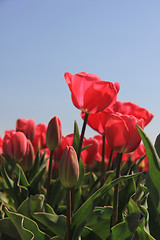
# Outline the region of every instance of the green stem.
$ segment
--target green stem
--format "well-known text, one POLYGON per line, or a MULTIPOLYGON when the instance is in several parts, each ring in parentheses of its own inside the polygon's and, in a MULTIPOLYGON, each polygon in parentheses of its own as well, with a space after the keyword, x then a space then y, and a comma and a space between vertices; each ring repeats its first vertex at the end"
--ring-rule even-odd
POLYGON ((111 149, 109 160, 108 166, 107 167, 107 171, 109 171, 111 167, 112 161, 113 149, 111 149))
POLYGON ((85 115, 82 128, 81 134, 80 138, 79 145, 77 153, 78 161, 80 160, 81 151, 83 142, 84 135, 86 127, 88 116, 90 114, 86 113, 85 114, 85 115))
POLYGON ((101 181, 101 185, 102 187, 106 179, 104 175, 106 171, 105 156, 105 136, 103 133, 102 138, 102 156, 101 171, 101 176, 103 176, 102 180, 101 181))
MULTIPOLYGON (((86 113, 85 114, 85 115, 82 128, 81 133, 79 144, 77 152, 77 155, 78 160, 79 162, 80 158, 82 147, 84 136, 87 122, 88 116, 90 114, 86 113)), ((72 214, 73 216, 74 206, 75 191, 75 185, 72 189, 72 208, 71 212, 72 210, 72 214)))
POLYGON ((67 208, 67 227, 66 236, 66 240, 71 240, 71 218, 72 220, 71 211, 71 189, 69 188, 67 188, 66 193, 66 198, 67 204, 66 202, 67 208))
POLYGON ((54 152, 53 149, 51 152, 50 150, 50 154, 49 167, 48 175, 47 182, 47 203, 49 201, 50 191, 50 184, 52 177, 52 164, 53 158, 52 160, 54 152))
MULTIPOLYGON (((119 184, 116 184, 114 188, 113 206, 112 221, 112 227, 115 226, 118 220, 118 209, 119 193, 119 184)), ((116 164, 117 165, 116 168, 116 178, 117 180, 120 176, 120 169, 122 157, 123 154, 122 153, 118 153, 117 155, 116 164)))

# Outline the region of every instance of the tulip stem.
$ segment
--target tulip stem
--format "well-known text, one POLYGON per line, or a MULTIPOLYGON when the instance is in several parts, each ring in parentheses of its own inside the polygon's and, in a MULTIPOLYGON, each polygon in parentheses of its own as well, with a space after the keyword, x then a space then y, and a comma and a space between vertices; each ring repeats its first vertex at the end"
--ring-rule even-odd
POLYGON ((85 115, 82 128, 81 134, 80 138, 79 145, 77 153, 78 160, 79 162, 80 158, 82 147, 84 135, 86 127, 88 116, 90 114, 86 113, 85 114, 85 115))
MULTIPOLYGON (((112 227, 115 226, 118 220, 118 209, 119 193, 119 184, 116 184, 114 188, 113 206, 112 221, 112 227)), ((116 164, 117 164, 116 169, 116 178, 117 180, 120 176, 120 169, 122 157, 123 154, 122 153, 118 153, 117 155, 116 164)))
POLYGON ((50 152, 49 167, 48 175, 47 184, 47 202, 49 202, 50 190, 50 184, 52 177, 52 160, 54 152, 52 149, 50 152))
POLYGON ((72 219, 71 214, 71 189, 69 188, 67 188, 66 193, 67 210, 67 227, 66 236, 66 240, 70 240, 71 238, 71 217, 72 219))
POLYGON ((101 181, 101 185, 102 187, 106 179, 104 175, 106 171, 105 158, 105 136, 103 133, 102 138, 102 157, 101 170, 101 174, 103 177, 101 181))
POLYGON ((107 171, 109 171, 110 170, 112 161, 113 149, 111 149, 109 160, 108 166, 107 167, 107 171))

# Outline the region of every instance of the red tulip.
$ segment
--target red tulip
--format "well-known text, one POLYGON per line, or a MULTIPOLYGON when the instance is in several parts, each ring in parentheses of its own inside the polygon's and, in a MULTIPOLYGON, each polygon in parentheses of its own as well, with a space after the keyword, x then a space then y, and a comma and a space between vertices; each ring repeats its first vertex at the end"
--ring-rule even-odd
POLYGON ((77 157, 77 155, 73 147, 71 146, 66 146, 66 147, 63 153, 62 157, 60 161, 59 172, 59 177, 62 184, 66 187, 71 188, 75 185, 78 180, 79 176, 79 163, 77 157))
MULTIPOLYGON (((98 151, 95 157, 95 160, 101 162, 102 160, 102 146, 103 142, 102 135, 96 135, 95 137, 94 135, 94 140, 95 138, 98 142, 98 151)), ((104 159, 106 164, 108 164, 109 158, 110 158, 111 150, 112 150, 107 141, 106 139, 105 144, 105 159, 104 159)), ((113 158, 116 157, 116 153, 114 151, 114 155, 113 158)))
POLYGON ((41 123, 36 126, 35 136, 32 142, 35 152, 37 152, 38 149, 43 149, 47 148, 46 143, 46 138, 47 124, 43 123, 41 123))
MULTIPOLYGON (((116 101, 116 103, 108 107, 102 111, 94 114, 91 114, 88 116, 87 123, 91 128, 95 130, 101 134, 104 134, 106 122, 109 116, 113 113, 119 113, 127 115, 132 115, 139 119, 141 119, 141 117, 144 121, 144 126, 145 126, 152 120, 153 116, 154 115, 144 108, 141 107, 134 103, 128 102, 126 102, 116 101)), ((85 113, 83 112, 81 112, 81 116, 83 120, 84 119, 85 113)))
POLYGON ((93 74, 87 74, 86 72, 82 72, 74 75, 70 73, 66 72, 64 76, 67 83, 71 92, 72 101, 75 106, 76 107, 84 112, 89 113, 95 113, 101 111, 111 104, 116 101, 116 97, 119 90, 119 83, 116 82, 115 85, 111 82, 106 81, 102 81, 97 75, 93 74))
POLYGON ((26 153, 24 157, 20 163, 24 171, 28 171, 33 167, 34 159, 34 149, 32 144, 30 140, 28 138, 27 143, 27 148, 26 153))
MULTIPOLYGON (((113 112, 113 110, 109 107, 104 110, 100 112, 93 114, 89 114, 87 121, 87 124, 93 129, 101 134, 104 134, 105 132, 105 130, 106 122, 108 118, 113 112)), ((83 113, 82 111, 81 114, 82 119, 84 119, 85 115, 84 111, 83 113)))
POLYGON ((61 142, 62 136, 62 127, 60 119, 56 116, 52 118, 49 123, 47 128, 46 137, 46 143, 47 147, 51 150, 56 150, 59 146, 61 142))
POLYGON ((149 111, 144 108, 141 107, 134 103, 128 102, 124 102, 118 101, 113 105, 111 107, 114 113, 118 112, 122 114, 128 115, 132 115, 139 119, 143 119, 144 121, 144 126, 145 126, 152 120, 153 116, 153 114, 149 112, 149 111))
POLYGON ((94 162, 96 154, 97 154, 98 150, 98 141, 95 139, 89 138, 91 139, 84 139, 82 147, 84 147, 90 145, 89 147, 81 152, 81 157, 85 166, 88 165, 92 164, 94 162))
POLYGON ((141 139, 136 127, 136 124, 140 126, 142 129, 144 126, 144 120, 142 119, 138 119, 131 115, 124 115, 120 114, 116 113, 118 114, 112 114, 108 119, 106 125, 105 133, 108 143, 112 149, 120 153, 128 153, 133 151, 137 148, 141 141, 141 139))
POLYGON ((2 144, 3 150, 3 152, 5 156, 15 160, 15 161, 20 162, 24 157, 26 153, 27 147, 27 139, 23 132, 17 132, 14 130, 10 130, 12 131, 6 131, 5 134, 3 141, 3 146, 2 144))
POLYGON ((18 131, 23 132, 30 141, 32 141, 34 139, 35 133, 35 121, 33 119, 29 119, 19 118, 16 122, 16 131, 18 131))

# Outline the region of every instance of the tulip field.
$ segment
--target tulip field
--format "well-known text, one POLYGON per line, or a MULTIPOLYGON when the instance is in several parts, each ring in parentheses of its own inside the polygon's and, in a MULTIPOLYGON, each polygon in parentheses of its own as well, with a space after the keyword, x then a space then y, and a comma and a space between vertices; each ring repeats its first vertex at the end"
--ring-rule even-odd
POLYGON ((64 79, 69 88, 73 105, 80 110, 80 117, 83 123, 81 130, 75 120, 72 132, 64 137, 63 132, 63 127, 58 116, 54 116, 46 123, 35 124, 34 119, 18 118, 15 124, 15 129, 5 129, 4 138, 0 137, 0 240, 91 240, 160 240, 160 135, 158 135, 154 144, 150 140, 145 132, 145 128, 152 120, 154 116, 151 112, 135 103, 116 100, 120 89, 120 83, 101 80, 97 75, 83 72, 74 75, 66 71, 64 79), (92 128, 96 133, 94 137, 86 138, 87 128, 92 128))

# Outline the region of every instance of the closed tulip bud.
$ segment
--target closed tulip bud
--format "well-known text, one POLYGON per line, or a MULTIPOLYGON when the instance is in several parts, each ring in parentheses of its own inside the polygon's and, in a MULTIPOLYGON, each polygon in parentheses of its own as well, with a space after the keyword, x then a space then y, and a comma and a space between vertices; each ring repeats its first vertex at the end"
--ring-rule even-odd
POLYGON ((59 170, 59 177, 61 182, 64 186, 68 188, 72 188, 77 182, 79 177, 79 165, 76 152, 72 146, 66 146, 66 147, 63 153, 62 157, 60 161, 59 170))
POLYGON ((17 132, 14 130, 10 130, 12 131, 6 131, 3 141, 3 145, 2 146, 4 155, 10 158, 15 160, 16 162, 20 162, 24 157, 26 153, 27 147, 27 139, 23 132, 17 132))
POLYGON ((56 116, 52 118, 49 123, 47 128, 46 137, 46 144, 48 148, 52 151, 53 151, 58 148, 61 142, 62 136, 62 127, 60 119, 56 116))
POLYGON ((24 171, 27 171, 31 170, 32 166, 33 168, 34 158, 34 149, 32 144, 30 140, 28 140, 27 143, 27 148, 26 153, 23 159, 20 163, 24 171))

